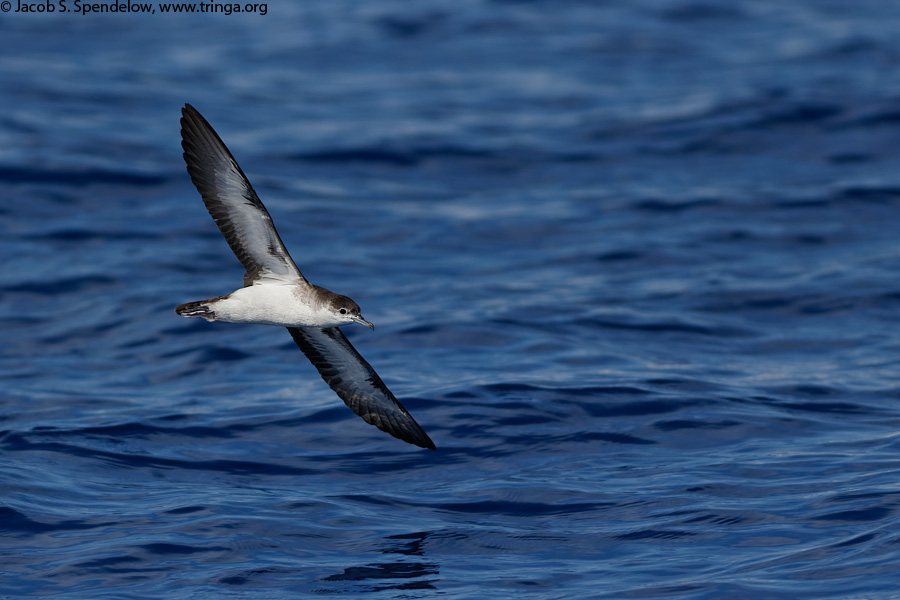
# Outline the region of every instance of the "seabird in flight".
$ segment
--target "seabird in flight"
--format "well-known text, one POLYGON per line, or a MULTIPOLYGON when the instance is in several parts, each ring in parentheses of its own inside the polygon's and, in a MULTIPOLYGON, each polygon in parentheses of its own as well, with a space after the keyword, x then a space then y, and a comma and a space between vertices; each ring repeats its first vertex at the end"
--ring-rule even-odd
POLYGON ((210 214, 234 253, 246 270, 243 287, 227 295, 180 305, 174 310, 181 316, 203 318, 207 320, 284 326, 327 383, 349 408, 368 423, 403 441, 434 450, 435 444, 389 390, 375 371, 350 343, 338 327, 355 323, 374 329, 373 325, 361 316, 359 307, 354 301, 308 282, 293 261, 278 234, 271 217, 228 149, 211 126, 189 103, 182 110, 182 145, 188 172, 210 214))

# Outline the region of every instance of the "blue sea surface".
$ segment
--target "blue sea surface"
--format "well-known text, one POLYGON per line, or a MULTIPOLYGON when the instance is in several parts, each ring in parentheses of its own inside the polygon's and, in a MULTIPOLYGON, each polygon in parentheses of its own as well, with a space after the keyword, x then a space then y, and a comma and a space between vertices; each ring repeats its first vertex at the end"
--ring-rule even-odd
POLYGON ((306 0, 268 5, 262 14, 0 13, 0 598, 56 597, 79 600, 353 597, 422 598, 900 599, 900 3, 868 0, 733 1, 306 0), (437 444, 436 453, 405 444, 366 424, 343 405, 281 328, 180 319, 177 304, 225 294, 241 286, 243 271, 205 210, 181 160, 179 117, 184 102, 194 104, 223 137, 272 215, 284 242, 309 281, 356 299, 376 331, 354 326, 344 332, 437 444))

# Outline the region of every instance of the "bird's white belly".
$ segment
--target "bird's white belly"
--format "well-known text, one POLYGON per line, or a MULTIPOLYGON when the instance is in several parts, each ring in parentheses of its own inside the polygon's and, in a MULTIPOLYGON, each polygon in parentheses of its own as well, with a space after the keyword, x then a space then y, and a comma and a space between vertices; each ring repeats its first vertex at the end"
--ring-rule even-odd
POLYGON ((288 327, 305 326, 323 326, 323 311, 316 305, 310 304, 305 294, 301 294, 297 287, 289 284, 262 284, 242 288, 217 301, 213 308, 218 321, 275 325, 288 327))

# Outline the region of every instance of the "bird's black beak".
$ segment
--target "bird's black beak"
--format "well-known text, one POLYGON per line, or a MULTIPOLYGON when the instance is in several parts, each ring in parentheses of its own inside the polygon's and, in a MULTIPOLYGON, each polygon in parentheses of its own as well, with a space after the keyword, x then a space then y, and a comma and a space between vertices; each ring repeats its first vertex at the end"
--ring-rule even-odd
POLYGON ((357 317, 353 317, 353 321, 360 324, 365 326, 374 331, 374 325, 366 320, 360 316, 355 316, 357 317))

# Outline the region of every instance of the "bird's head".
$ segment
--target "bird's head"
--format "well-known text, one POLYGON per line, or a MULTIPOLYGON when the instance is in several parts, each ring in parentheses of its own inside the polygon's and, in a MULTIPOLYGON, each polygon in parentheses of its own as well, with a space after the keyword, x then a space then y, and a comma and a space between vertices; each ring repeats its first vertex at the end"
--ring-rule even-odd
POLYGON ((341 324, 350 324, 357 323, 374 330, 374 325, 363 318, 361 315, 360 307, 351 299, 345 296, 334 294, 329 300, 328 309, 332 316, 341 324))

